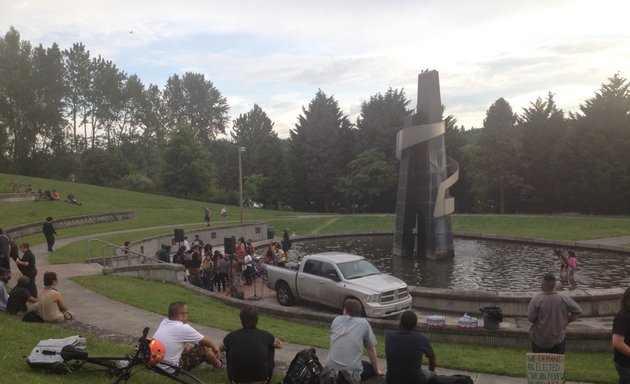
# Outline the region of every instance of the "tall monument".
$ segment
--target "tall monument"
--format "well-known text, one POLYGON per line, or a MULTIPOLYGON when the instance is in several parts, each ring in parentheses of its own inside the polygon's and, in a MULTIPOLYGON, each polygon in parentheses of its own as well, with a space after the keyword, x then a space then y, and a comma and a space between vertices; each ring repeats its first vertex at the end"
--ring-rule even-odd
POLYGON ((442 108, 439 84, 439 76, 436 70, 422 72, 418 76, 418 92, 416 113, 406 119, 402 128, 397 134, 396 155, 400 162, 399 178, 397 194, 395 230, 393 252, 396 256, 412 256, 416 248, 418 255, 434 259, 442 259, 454 257, 454 249, 450 214, 454 212, 454 198, 449 196, 448 189, 457 181, 459 172, 458 166, 453 160, 449 165, 453 168, 452 175, 448 177, 447 162, 444 140, 445 124, 442 118, 442 108))

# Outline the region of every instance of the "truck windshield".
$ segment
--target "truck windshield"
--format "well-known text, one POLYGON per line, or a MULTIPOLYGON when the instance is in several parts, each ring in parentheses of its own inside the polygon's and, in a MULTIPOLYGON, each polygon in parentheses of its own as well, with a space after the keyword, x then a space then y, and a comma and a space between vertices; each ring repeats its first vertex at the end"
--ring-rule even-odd
POLYGON ((341 272, 346 279, 354 279, 363 277, 371 275, 380 274, 381 272, 367 260, 356 260, 358 261, 353 261, 341 263, 337 264, 341 272))

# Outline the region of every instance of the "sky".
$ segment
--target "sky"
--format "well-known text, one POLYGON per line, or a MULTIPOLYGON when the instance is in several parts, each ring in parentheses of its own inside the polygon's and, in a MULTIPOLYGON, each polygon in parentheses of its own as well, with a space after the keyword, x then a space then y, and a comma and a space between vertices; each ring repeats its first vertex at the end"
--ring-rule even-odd
POLYGON ((64 50, 81 41, 93 56, 101 55, 126 73, 138 75, 145 85, 152 83, 162 88, 170 76, 190 72, 203 73, 229 102, 232 121, 258 104, 270 117, 279 136, 285 138, 319 89, 337 100, 343 113, 355 122, 363 102, 378 93, 385 93, 389 88, 404 89, 411 108, 415 110, 418 74, 425 69, 438 70, 440 78, 441 98, 448 115, 453 115, 464 128, 481 127, 488 107, 500 97, 504 97, 518 114, 538 98, 553 93, 558 107, 567 112, 579 112, 579 107, 616 73, 625 78, 630 78, 630 0, 527 0, 316 0, 230 0, 170 0, 0 0, 0 33, 5 34, 12 25, 26 41, 47 47, 56 42, 64 50))

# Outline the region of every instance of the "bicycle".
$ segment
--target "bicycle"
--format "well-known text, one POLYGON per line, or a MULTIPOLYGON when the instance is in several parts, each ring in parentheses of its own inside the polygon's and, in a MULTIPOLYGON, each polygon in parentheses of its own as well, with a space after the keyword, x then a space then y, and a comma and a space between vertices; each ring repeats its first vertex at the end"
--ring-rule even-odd
POLYGON ((81 369, 90 369, 94 371, 105 371, 116 378, 111 384, 125 383, 138 371, 133 371, 138 367, 143 367, 153 372, 171 379, 176 382, 183 384, 203 384, 204 382, 188 371, 180 367, 162 361, 165 349, 161 343, 154 339, 147 338, 149 327, 145 327, 142 336, 138 341, 134 354, 127 354, 124 356, 113 357, 109 356, 89 356, 88 352, 80 350, 71 345, 67 345, 63 347, 60 353, 70 372, 81 369), (85 364, 97 365, 103 368, 98 369, 91 368, 85 364))

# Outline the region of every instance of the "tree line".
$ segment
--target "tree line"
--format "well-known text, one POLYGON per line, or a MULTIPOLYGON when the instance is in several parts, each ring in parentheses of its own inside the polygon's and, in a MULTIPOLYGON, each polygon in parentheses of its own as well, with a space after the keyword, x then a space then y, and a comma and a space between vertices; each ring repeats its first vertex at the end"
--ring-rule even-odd
MULTIPOLYGON (((13 27, 0 40, 0 166, 3 172, 55 178, 229 204, 238 204, 238 150, 242 147, 245 204, 274 208, 324 212, 394 212, 399 164, 395 156, 395 137, 405 118, 413 113, 403 89, 391 89, 371 96, 362 104, 359 116, 353 123, 341 110, 337 100, 320 89, 302 110, 288 139, 279 138, 270 117, 258 105, 231 121, 228 101, 207 77, 199 73, 173 74, 162 88, 153 84, 145 85, 137 75, 125 73, 112 62, 100 56, 93 56, 81 42, 63 51, 56 43, 46 48, 23 40, 13 27)), ((557 108, 552 94, 534 101, 518 115, 502 97, 489 106, 482 128, 464 129, 453 115, 445 116, 447 154, 460 164, 460 180, 451 190, 458 212, 542 213, 569 212, 612 214, 627 213, 630 207, 630 94, 627 80, 616 74, 580 106, 580 112, 566 114, 557 108)))

